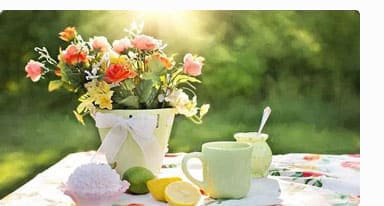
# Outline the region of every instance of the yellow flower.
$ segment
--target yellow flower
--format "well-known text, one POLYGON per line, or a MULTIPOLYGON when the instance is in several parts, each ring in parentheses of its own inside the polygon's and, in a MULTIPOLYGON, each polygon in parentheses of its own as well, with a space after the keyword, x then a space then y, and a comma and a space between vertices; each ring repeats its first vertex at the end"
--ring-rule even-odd
MULTIPOLYGON (((104 81, 103 81, 99 83, 98 87, 102 93, 109 94, 110 92, 110 86, 104 81)), ((112 97, 112 94, 111 95, 112 97)))
POLYGON ((98 97, 94 103, 99 105, 101 109, 107 109, 112 110, 112 102, 111 97, 113 92, 111 90, 111 95, 107 94, 98 96, 98 97))
POLYGON ((104 81, 98 82, 100 81, 92 81, 87 83, 86 82, 85 86, 87 89, 88 93, 90 97, 95 97, 101 94, 105 94, 110 92, 110 88, 108 84, 104 81))
POLYGON ((89 106, 93 104, 94 99, 93 99, 87 94, 84 95, 79 98, 79 100, 81 103, 77 106, 76 111, 76 112, 80 114, 81 113, 86 112, 89 108, 89 106))
POLYGON ((85 83, 84 85, 88 92, 89 96, 95 96, 95 95, 97 92, 97 83, 99 82, 95 81, 90 81, 92 82, 85 83))
POLYGON ((200 109, 200 118, 202 118, 208 111, 210 107, 210 105, 209 104, 205 104, 201 106, 200 109))
POLYGON ((83 117, 84 116, 80 114, 75 111, 73 111, 74 114, 76 118, 81 124, 85 125, 83 117))
POLYGON ((127 64, 129 63, 129 59, 128 56, 124 55, 114 56, 111 55, 110 59, 110 63, 113 64, 127 64))
POLYGON ((85 104, 90 102, 94 102, 97 106, 98 104, 101 109, 112 109, 112 102, 111 98, 114 92, 110 90, 110 86, 104 81, 93 81, 86 83, 85 86, 87 88, 88 94, 87 92, 88 97, 82 101, 85 104))

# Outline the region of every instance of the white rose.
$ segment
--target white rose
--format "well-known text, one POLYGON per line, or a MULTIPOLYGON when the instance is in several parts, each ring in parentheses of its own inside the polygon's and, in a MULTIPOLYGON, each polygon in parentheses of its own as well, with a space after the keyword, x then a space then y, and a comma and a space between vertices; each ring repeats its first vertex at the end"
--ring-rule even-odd
POLYGON ((189 98, 187 94, 181 89, 177 89, 173 91, 166 97, 165 96, 165 101, 169 102, 171 106, 175 107, 177 111, 177 113, 182 114, 188 117, 190 117, 196 114, 198 110, 196 107, 197 102, 196 97, 195 95, 192 100, 189 100, 189 98))

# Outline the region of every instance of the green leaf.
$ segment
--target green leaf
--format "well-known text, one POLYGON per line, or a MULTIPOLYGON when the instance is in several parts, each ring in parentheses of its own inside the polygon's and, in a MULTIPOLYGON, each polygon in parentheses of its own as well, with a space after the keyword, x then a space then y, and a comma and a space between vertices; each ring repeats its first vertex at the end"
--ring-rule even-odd
POLYGON ((189 76, 185 75, 178 74, 180 75, 176 76, 173 80, 173 83, 176 85, 183 83, 189 82, 194 83, 201 83, 201 81, 194 77, 189 76))
POLYGON ((188 91, 194 96, 198 96, 197 95, 194 90, 191 89, 187 87, 182 87, 183 90, 188 91))
POLYGON ((120 104, 127 106, 131 108, 135 108, 135 109, 139 108, 139 97, 135 96, 129 96, 117 102, 120 104))
POLYGON ((289 177, 302 177, 303 175, 303 173, 301 172, 295 172, 294 174, 289 177))
POLYGON ((178 75, 184 70, 181 68, 179 69, 178 69, 172 73, 171 77, 171 81, 173 81, 176 76, 177 78, 177 74, 178 75))
POLYGON ((281 176, 280 172, 276 171, 274 171, 269 175, 274 176, 281 176))
POLYGON ((157 58, 151 58, 149 62, 149 67, 152 72, 157 74, 161 73, 166 70, 164 66, 161 61, 157 58))
POLYGON ((63 81, 68 81, 68 78, 67 73, 71 71, 71 70, 64 62, 60 61, 58 65, 58 66, 60 69, 61 73, 61 77, 63 81))
POLYGON ((72 67, 62 62, 60 62, 58 66, 61 70, 62 79, 60 79, 64 82, 66 82, 72 86, 75 90, 79 88, 79 87, 83 87, 83 85, 85 82, 85 73, 83 73, 79 71, 74 67, 72 67))
POLYGON ((60 80, 52 80, 51 82, 50 80, 48 87, 48 91, 51 92, 60 88, 63 86, 63 82, 60 80))
POLYGON ((320 180, 317 180, 312 184, 313 186, 322 187, 322 184, 320 180))
POLYGON ((153 95, 152 93, 156 91, 154 87, 154 84, 152 80, 142 80, 138 86, 136 88, 136 92, 139 97, 139 102, 148 105, 153 101, 151 98, 153 95))
POLYGON ((63 82, 63 83, 62 87, 66 89, 71 92, 75 92, 76 90, 76 88, 71 85, 71 84, 67 82, 63 82))
POLYGON ((136 86, 134 82, 133 83, 133 79, 129 79, 127 80, 126 80, 122 83, 124 83, 126 88, 129 90, 133 90, 136 86))
POLYGON ((69 73, 68 76, 69 82, 76 88, 83 86, 83 84, 85 81, 85 75, 81 73, 69 73))
POLYGON ((160 80, 160 75, 157 74, 152 72, 147 72, 143 74, 143 79, 147 80, 151 80, 155 82, 159 82, 160 80))
POLYGON ((314 179, 311 178, 304 181, 306 182, 303 183, 307 184, 314 179))
POLYGON ((187 85, 191 87, 191 88, 195 90, 197 88, 193 85, 191 84, 193 83, 187 82, 186 82, 187 85))

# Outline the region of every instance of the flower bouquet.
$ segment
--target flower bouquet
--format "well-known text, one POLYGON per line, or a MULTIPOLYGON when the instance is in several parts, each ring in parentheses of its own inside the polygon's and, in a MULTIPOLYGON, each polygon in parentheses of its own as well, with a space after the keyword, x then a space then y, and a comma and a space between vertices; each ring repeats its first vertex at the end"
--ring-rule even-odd
POLYGON ((64 50, 60 48, 57 59, 51 57, 46 47, 36 47, 35 51, 39 54, 38 60, 30 60, 25 67, 28 76, 34 82, 54 76, 56 79, 49 81, 48 90, 53 91, 64 88, 78 96, 79 104, 73 112, 78 120, 84 124, 84 116, 89 114, 94 118, 103 142, 98 150, 107 154, 107 160, 119 163, 117 170, 122 172, 129 167, 135 165, 150 167, 154 164, 153 171, 157 173, 160 166, 156 163, 162 159, 151 160, 150 156, 162 156, 166 150, 173 121, 174 114, 181 114, 196 123, 200 123, 210 107, 207 103, 198 108, 194 84, 201 82, 197 77, 201 74, 204 58, 189 53, 184 56, 182 63, 177 63, 174 59, 174 55, 168 55, 163 51, 166 46, 162 41, 142 33, 143 24, 132 24, 130 29, 124 30, 127 32, 124 38, 109 43, 106 37, 96 36, 85 41, 74 27, 67 27, 64 31, 59 33, 59 38, 67 42, 64 50), (133 156, 128 161, 126 156, 133 156), (150 114, 143 115, 147 110, 150 114), (160 112, 161 108, 167 112, 160 112), (46 75, 53 72, 55 75, 46 75), (123 152, 127 150, 131 152, 123 152))

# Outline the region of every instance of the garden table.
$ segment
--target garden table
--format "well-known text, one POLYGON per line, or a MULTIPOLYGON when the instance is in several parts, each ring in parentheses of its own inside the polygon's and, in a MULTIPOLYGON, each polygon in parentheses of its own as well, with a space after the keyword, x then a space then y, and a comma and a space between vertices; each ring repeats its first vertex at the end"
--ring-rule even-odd
MULTIPOLYGON (((319 205, 323 206, 328 205, 359 205, 360 199, 360 157, 358 154, 338 155, 328 155, 295 153, 280 155, 274 155, 268 178, 253 178, 251 189, 247 196, 240 200, 215 200, 203 195, 199 204, 208 206, 218 205, 222 206, 231 205, 248 205, 252 206, 261 205, 291 205, 295 206, 306 205, 314 206, 319 205)), ((79 165, 88 162, 95 152, 90 151, 70 154, 51 167, 41 173, 12 193, 0 200, 0 205, 18 206, 27 205, 46 206, 50 205, 61 206, 69 206, 74 205, 71 199, 60 191, 59 186, 66 181, 73 170, 79 165)), ((181 170, 180 165, 184 153, 177 153, 175 154, 167 154, 164 160, 161 172, 159 177, 175 176, 179 176, 187 181, 181 170)), ((144 206, 166 205, 166 203, 157 202, 152 198, 150 194, 142 195, 136 195, 124 194, 113 206, 146 205, 144 206)), ((197 177, 201 177, 201 164, 196 160, 191 160, 189 166, 192 173, 197 177)))

